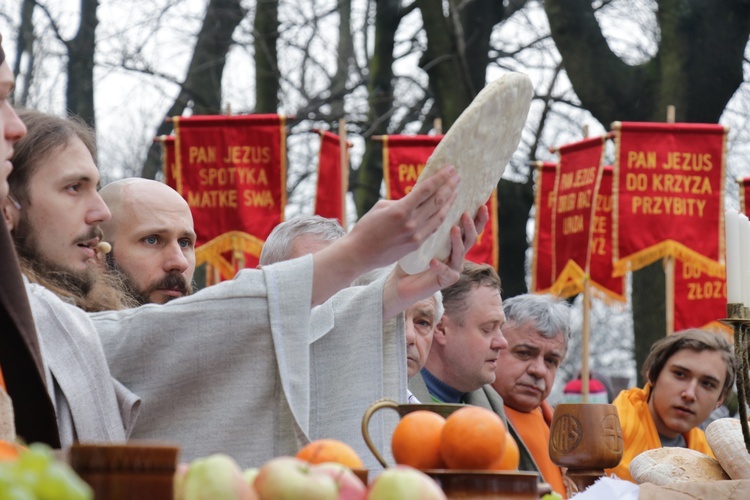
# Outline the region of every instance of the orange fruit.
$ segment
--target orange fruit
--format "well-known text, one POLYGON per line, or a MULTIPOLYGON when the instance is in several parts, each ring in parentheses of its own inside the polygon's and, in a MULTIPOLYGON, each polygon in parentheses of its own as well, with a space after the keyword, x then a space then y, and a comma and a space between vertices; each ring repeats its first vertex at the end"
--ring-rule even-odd
POLYGON ((417 469, 439 469, 444 467, 440 451, 441 434, 446 421, 441 415, 430 411, 419 410, 407 414, 400 420, 393 433, 391 444, 394 458, 398 464, 408 465, 417 469))
POLYGON ((441 455, 449 469, 476 470, 485 470, 501 459, 505 447, 506 437, 506 428, 501 418, 490 410, 475 406, 467 406, 452 413, 447 419, 441 435, 441 455))
POLYGON ((17 459, 19 455, 19 451, 18 446, 12 443, 6 441, 0 440, 0 461, 6 461, 13 460, 17 459))
POLYGON ((306 445, 297 453, 296 457, 312 464, 317 464, 327 462, 333 462, 341 464, 351 468, 364 468, 364 464, 355 450, 345 443, 334 439, 318 439, 306 445))
POLYGON ((509 432, 506 433, 505 447, 504 452, 499 461, 493 463, 490 467, 491 470, 518 470, 520 462, 520 453, 519 448, 515 440, 509 432))

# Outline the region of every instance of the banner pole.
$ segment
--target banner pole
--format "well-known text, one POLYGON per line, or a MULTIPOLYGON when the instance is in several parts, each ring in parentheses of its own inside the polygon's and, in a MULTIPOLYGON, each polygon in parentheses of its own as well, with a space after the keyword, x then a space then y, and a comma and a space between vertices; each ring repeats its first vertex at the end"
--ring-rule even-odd
POLYGON ((746 214, 747 214, 746 204, 745 189, 745 182, 743 177, 737 177, 736 180, 739 190, 740 212, 746 214))
POLYGON ((668 105, 667 108, 667 117, 666 122, 672 124, 674 124, 676 119, 675 114, 676 116, 676 109, 674 105, 668 105))
POLYGON ((675 293, 675 260, 674 256, 666 256, 664 263, 665 276, 666 312, 666 335, 668 336, 674 334, 674 315, 675 293))
POLYGON ((589 393, 589 369, 590 319, 591 307, 590 284, 590 277, 587 272, 583 279, 583 296, 582 341, 582 367, 581 371, 582 391, 582 402, 587 404, 589 393))
MULTIPOLYGON (((670 255, 666 257, 664 262, 665 278, 665 291, 666 313, 666 336, 674 334, 674 316, 675 294, 675 257, 670 255)), ((667 123, 675 123, 675 118, 676 110, 674 105, 667 105, 667 123)))
POLYGON ((443 134, 442 125, 442 120, 440 117, 436 117, 433 122, 433 127, 437 135, 441 135, 443 134))
POLYGON ((348 190, 348 175, 349 171, 348 158, 348 145, 345 119, 341 118, 338 123, 338 128, 340 155, 340 166, 341 170, 340 174, 341 184, 340 200, 341 204, 341 223, 342 227, 347 228, 346 199, 346 194, 348 190))

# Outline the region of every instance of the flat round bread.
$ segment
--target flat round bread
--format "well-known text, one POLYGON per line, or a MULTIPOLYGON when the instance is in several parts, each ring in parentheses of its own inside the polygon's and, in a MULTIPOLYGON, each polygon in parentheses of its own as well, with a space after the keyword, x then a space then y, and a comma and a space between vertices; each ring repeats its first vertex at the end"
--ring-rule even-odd
POLYGON ((431 176, 445 165, 453 165, 462 177, 457 198, 442 225, 418 249, 399 260, 399 264, 408 274, 416 274, 428 269, 431 258, 446 259, 450 253, 450 228, 459 222, 461 214, 466 212, 474 216, 479 208, 486 203, 501 177, 506 166, 519 144, 533 94, 532 83, 527 75, 519 73, 510 73, 488 84, 464 111, 442 139, 426 163, 417 183, 431 176))
POLYGON ((750 479, 750 455, 747 451, 742 433, 740 421, 733 418, 722 418, 711 422, 706 429, 706 436, 709 446, 719 462, 731 479, 737 480, 744 479, 750 479))
POLYGON ((632 460, 629 468, 631 475, 636 483, 650 483, 660 486, 665 486, 677 483, 692 482, 705 482, 730 479, 717 460, 703 453, 690 449, 678 447, 666 447, 646 451, 638 455, 632 460))

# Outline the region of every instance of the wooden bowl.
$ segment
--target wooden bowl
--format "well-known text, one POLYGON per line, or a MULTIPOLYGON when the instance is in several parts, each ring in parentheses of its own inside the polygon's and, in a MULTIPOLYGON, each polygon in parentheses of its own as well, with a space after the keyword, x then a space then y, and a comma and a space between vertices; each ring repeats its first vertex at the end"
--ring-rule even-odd
POLYGON ((473 471, 436 469, 423 471, 435 480, 441 487, 449 499, 512 499, 516 500, 527 499, 538 499, 540 495, 537 473, 516 471, 473 471))
POLYGON ((358 478, 363 482, 365 486, 368 486, 368 483, 369 469, 363 468, 353 468, 351 469, 358 478))
POLYGON ((142 500, 171 499, 173 495, 173 479, 177 463, 179 448, 165 443, 132 442, 128 444, 101 444, 75 443, 70 449, 68 458, 71 466, 81 478, 91 486, 94 492, 94 498, 112 500, 135 499, 142 500))

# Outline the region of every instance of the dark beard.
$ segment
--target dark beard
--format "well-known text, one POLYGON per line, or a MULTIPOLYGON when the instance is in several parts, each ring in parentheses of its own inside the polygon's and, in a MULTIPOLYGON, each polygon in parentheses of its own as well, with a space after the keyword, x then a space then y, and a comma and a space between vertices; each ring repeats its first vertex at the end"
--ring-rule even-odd
MULTIPOLYGON (((83 271, 74 271, 59 265, 45 258, 38 250, 39 246, 28 218, 22 214, 16 227, 13 232, 14 241, 19 258, 39 277, 50 284, 68 292, 77 297, 84 298, 90 293, 97 279, 96 269, 90 268, 83 271)), ((98 227, 93 229, 90 233, 79 238, 80 241, 86 241, 101 235, 101 231, 98 227)))
MULTIPOLYGON (((168 274, 158 282, 150 284, 146 289, 139 288, 134 279, 123 269, 118 265, 114 256, 114 245, 113 248, 106 256, 107 267, 110 272, 119 276, 120 285, 123 292, 135 301, 139 305, 151 303, 150 295, 157 289, 166 288, 177 288, 184 295, 188 295, 192 294, 193 290, 192 284, 188 282, 181 273, 172 273, 168 274)), ((178 297, 167 297, 166 302, 170 301, 178 297)))

